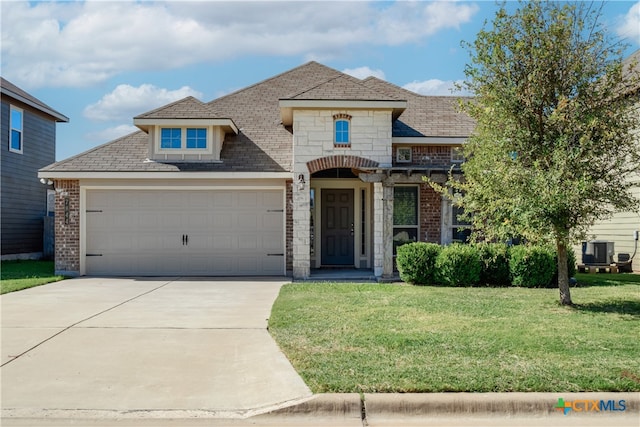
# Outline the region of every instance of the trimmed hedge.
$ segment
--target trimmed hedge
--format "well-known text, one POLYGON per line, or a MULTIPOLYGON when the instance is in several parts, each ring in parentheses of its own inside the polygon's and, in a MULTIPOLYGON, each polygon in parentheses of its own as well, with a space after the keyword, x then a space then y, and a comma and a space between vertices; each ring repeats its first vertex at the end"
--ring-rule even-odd
POLYGON ((482 264, 482 268, 480 278, 481 285, 498 286, 508 286, 512 283, 509 268, 509 258, 508 247, 506 244, 492 243, 482 243, 477 246, 479 250, 482 264))
POLYGON ((543 246, 512 246, 509 251, 509 267, 513 286, 532 287, 546 287, 550 285, 557 270, 555 256, 555 251, 543 246))
POLYGON ((444 247, 441 251, 436 260, 437 279, 439 283, 456 286, 470 286, 479 284, 480 280, 482 267, 480 253, 477 246, 457 243, 444 247))
POLYGON ((435 283, 436 259, 442 248, 440 245, 434 243, 416 242, 412 242, 398 247, 396 261, 401 280, 408 283, 422 285, 435 283))

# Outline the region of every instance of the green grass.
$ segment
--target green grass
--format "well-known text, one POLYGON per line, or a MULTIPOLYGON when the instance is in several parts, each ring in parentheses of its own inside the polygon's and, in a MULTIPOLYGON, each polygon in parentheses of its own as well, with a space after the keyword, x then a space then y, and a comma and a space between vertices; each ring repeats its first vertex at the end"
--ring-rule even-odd
POLYGON ((273 308, 270 320, 270 332, 313 392, 435 392, 458 391, 481 392, 532 391, 557 392, 593 391, 640 391, 640 283, 634 275, 614 275, 584 278, 579 275, 580 286, 571 290, 576 307, 565 307, 558 305, 558 289, 420 287, 394 284, 292 284, 284 286, 273 308))
POLYGON ((1 294, 12 292, 37 286, 57 281, 64 279, 64 276, 54 275, 54 262, 48 261, 18 260, 20 261, 2 261, 0 271, 0 286, 1 294))

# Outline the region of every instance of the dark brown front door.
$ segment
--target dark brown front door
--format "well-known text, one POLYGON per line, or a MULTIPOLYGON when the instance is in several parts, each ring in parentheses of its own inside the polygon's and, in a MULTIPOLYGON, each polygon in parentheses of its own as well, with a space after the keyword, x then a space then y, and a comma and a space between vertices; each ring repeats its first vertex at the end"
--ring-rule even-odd
POLYGON ((322 265, 327 266, 333 265, 340 266, 354 266, 354 193, 353 189, 322 189, 322 213, 321 236, 322 247, 321 252, 321 261, 322 265))

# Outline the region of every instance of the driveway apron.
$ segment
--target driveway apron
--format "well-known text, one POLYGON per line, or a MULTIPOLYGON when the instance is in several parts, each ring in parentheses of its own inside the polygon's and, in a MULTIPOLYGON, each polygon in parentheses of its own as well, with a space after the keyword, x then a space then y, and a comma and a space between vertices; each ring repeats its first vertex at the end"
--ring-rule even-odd
POLYGON ((2 319, 2 361, 1 376, 3 417, 17 417, 78 411, 100 414, 115 413, 185 411, 198 416, 227 417, 243 417, 306 399, 312 394, 267 332, 267 323, 272 305, 284 281, 279 279, 115 278, 78 278, 1 296, 2 319))

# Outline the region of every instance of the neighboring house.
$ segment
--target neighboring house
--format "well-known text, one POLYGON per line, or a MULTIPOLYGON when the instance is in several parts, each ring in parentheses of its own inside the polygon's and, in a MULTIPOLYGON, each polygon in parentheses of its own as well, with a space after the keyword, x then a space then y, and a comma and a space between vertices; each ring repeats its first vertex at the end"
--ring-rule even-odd
POLYGON ((1 155, 1 184, 0 195, 1 217, 1 256, 3 260, 14 259, 41 258, 43 254, 43 228, 44 218, 48 212, 47 206, 48 192, 52 192, 52 186, 40 183, 37 175, 39 169, 55 161, 56 122, 69 122, 66 117, 3 78, 0 78, 1 108, 1 155))
MULTIPOLYGON (((638 251, 635 256, 632 263, 633 270, 640 272, 640 241, 636 241, 634 232, 640 233, 640 171, 633 176, 620 177, 621 180, 627 180, 636 184, 631 191, 638 201, 637 211, 619 212, 613 215, 610 219, 599 221, 590 229, 589 234, 590 239, 601 242, 614 242, 614 253, 607 255, 612 256, 613 261, 618 261, 620 253, 633 255, 637 248, 638 251)), ((640 50, 637 50, 624 61, 625 68, 632 64, 639 68, 640 64, 640 50)), ((640 87, 636 86, 630 88, 626 95, 635 98, 639 111, 640 109, 640 87)), ((577 259, 580 262, 582 258, 582 247, 575 247, 577 259)), ((637 144, 635 149, 640 151, 640 130, 638 130, 637 144)), ((638 110, 633 113, 638 115, 638 110)))
POLYGON ((74 275, 291 275, 295 278, 309 278, 319 267, 367 269, 382 278, 392 277, 394 244, 416 240, 447 243, 465 234, 464 225, 457 222, 455 209, 422 180, 424 176, 443 181, 450 169, 459 172, 460 148, 475 126, 469 117, 456 111, 456 98, 422 96, 373 77, 360 80, 315 62, 311 62, 208 103, 189 97, 133 118, 140 131, 41 169, 39 177, 54 180, 56 191, 56 272, 74 275))

